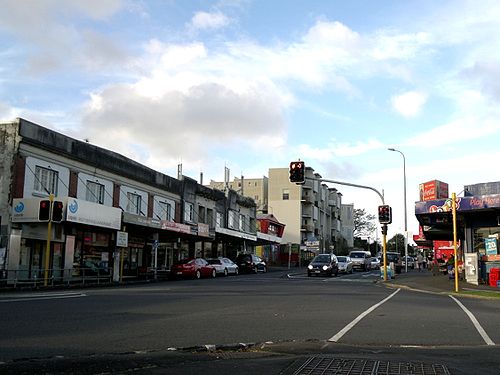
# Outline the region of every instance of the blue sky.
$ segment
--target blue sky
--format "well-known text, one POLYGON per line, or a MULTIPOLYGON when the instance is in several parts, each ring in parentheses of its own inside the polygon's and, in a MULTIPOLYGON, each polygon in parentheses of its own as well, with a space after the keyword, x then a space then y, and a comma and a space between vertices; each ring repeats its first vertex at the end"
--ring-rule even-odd
MULTIPOLYGON (((394 222, 389 229, 389 236, 404 230, 403 157, 386 149, 392 146, 405 154, 407 179, 408 230, 419 232, 413 211, 420 183, 435 179, 450 183, 450 190, 460 194, 466 184, 500 180, 497 163, 500 158, 499 137, 500 61, 500 2, 494 1, 224 1, 118 1, 0 0, 0 119, 9 121, 19 116, 69 135, 118 152, 174 177, 181 162, 184 174, 197 179, 202 171, 206 182, 222 179, 225 164, 233 175, 257 178, 267 175, 268 168, 287 167, 290 161, 300 158, 325 178, 370 186, 384 192, 386 202, 393 207, 394 222)), ((374 214, 381 200, 370 191, 335 185, 343 194, 343 201, 374 214)))

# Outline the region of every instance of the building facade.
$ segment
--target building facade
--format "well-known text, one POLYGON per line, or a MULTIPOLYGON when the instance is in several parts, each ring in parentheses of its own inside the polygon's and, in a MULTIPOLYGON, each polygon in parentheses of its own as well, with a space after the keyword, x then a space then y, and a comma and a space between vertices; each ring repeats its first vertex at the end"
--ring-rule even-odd
POLYGON ((174 261, 187 257, 210 256, 235 256, 239 252, 254 252, 257 239, 256 205, 253 200, 230 190, 225 193, 199 184, 195 180, 182 175, 175 178, 162 174, 121 155, 85 142, 79 141, 25 120, 19 119, 12 122, 0 124, 0 149, 2 156, 0 167, 0 260, 8 279, 37 279, 49 268, 51 279, 62 280, 98 273, 107 274, 116 282, 124 277, 140 277, 154 270, 155 274, 167 270, 174 261), (46 220, 39 214, 46 201, 52 206, 61 205, 63 214, 60 220, 46 220))

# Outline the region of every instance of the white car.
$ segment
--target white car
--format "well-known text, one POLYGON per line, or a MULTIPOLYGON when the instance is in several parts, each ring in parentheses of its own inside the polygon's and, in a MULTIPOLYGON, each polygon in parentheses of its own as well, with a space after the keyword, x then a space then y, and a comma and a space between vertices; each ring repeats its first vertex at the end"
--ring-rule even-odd
POLYGON ((339 273, 353 273, 353 263, 350 257, 348 256, 337 256, 338 264, 338 269, 339 273))
POLYGON ((372 257, 371 259, 370 257, 371 265, 371 269, 379 269, 380 267, 380 259, 376 257, 372 257))
POLYGON ((220 257, 218 258, 210 258, 206 259, 208 263, 215 267, 217 275, 221 275, 228 276, 229 274, 238 275, 239 273, 239 269, 237 265, 229 259, 227 258, 220 257))

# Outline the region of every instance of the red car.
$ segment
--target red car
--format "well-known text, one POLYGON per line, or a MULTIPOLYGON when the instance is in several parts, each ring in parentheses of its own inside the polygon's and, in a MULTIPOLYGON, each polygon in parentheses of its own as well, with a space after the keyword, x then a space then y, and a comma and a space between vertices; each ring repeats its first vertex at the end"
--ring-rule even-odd
POLYGON ((198 279, 202 277, 209 277, 216 278, 216 270, 214 266, 208 263, 205 259, 199 258, 193 259, 191 258, 182 260, 172 266, 170 271, 170 275, 172 278, 181 277, 190 277, 198 279))

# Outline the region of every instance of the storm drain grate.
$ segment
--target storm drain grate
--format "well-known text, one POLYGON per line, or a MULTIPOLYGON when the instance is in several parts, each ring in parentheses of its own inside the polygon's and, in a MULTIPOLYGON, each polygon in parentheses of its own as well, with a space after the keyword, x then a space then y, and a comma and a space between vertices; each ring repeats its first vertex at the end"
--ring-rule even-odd
POLYGON ((309 357, 306 361, 293 375, 451 375, 446 366, 439 364, 432 364, 409 362, 396 362, 361 359, 346 359, 327 357, 309 357))

